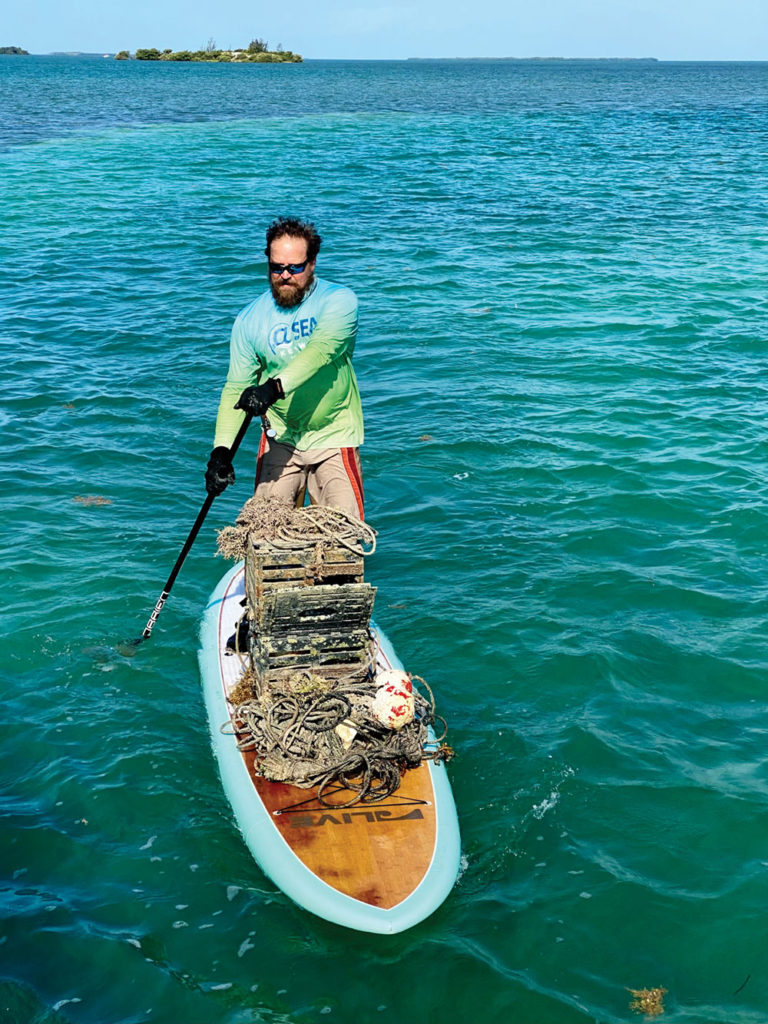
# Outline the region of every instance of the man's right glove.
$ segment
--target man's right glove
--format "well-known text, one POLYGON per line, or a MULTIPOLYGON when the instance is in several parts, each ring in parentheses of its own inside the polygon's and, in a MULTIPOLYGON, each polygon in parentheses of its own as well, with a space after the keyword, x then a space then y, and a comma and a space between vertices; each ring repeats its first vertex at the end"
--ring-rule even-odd
POLYGON ((234 408, 252 413, 256 417, 264 415, 269 407, 278 399, 284 397, 282 386, 278 378, 269 378, 263 384, 253 385, 245 388, 234 408))
POLYGON ((235 482, 235 474, 230 455, 230 449, 222 445, 213 449, 206 469, 205 478, 206 489, 209 494, 217 496, 223 492, 228 485, 235 482))

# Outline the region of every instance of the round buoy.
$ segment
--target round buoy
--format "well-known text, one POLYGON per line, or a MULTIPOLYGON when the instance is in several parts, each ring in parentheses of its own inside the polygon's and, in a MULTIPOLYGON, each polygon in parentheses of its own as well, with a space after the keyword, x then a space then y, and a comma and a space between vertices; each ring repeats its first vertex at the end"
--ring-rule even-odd
POLYGON ((391 729, 398 730, 412 721, 415 713, 415 705, 411 680, 408 674, 400 670, 388 670, 376 676, 378 685, 372 708, 373 716, 384 726, 391 729))

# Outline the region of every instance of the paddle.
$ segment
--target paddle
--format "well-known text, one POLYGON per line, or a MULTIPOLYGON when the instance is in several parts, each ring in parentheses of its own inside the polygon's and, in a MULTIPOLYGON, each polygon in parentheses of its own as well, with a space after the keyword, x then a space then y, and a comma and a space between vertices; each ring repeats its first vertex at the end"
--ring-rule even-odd
MULTIPOLYGON (((216 495, 208 494, 193 525, 157 602, 141 635, 131 642, 131 646, 137 646, 144 640, 149 638, 159 615, 165 604, 175 581, 214 500, 216 495)), ((253 414, 248 412, 230 448, 230 456, 232 461, 249 426, 253 414)))

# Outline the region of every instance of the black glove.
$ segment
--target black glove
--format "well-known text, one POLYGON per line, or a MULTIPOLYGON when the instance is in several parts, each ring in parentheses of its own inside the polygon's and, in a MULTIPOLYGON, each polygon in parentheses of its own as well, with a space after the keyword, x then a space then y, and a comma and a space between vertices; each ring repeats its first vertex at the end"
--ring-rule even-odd
POLYGON ((206 489, 209 494, 217 496, 223 492, 227 486, 235 482, 235 474, 230 455, 230 449, 220 445, 212 451, 205 474, 206 489))
POLYGON ((256 416, 262 416, 277 399, 285 396, 278 378, 270 378, 262 384, 250 386, 244 390, 234 408, 249 412, 256 416))

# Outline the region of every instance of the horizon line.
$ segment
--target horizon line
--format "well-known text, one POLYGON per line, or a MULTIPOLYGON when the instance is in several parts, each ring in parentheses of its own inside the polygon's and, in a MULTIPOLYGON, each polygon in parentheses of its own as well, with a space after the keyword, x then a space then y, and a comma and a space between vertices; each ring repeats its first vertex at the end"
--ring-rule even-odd
MULTIPOLYGON (((768 58, 701 57, 666 57, 644 56, 639 57, 614 55, 606 56, 593 55, 587 56, 568 55, 502 56, 487 55, 479 56, 468 56, 462 55, 420 56, 413 55, 405 57, 304 57, 302 62, 320 61, 361 62, 451 61, 550 62, 620 62, 643 63, 768 63, 768 58)), ((25 54, 0 54, 0 56, 45 56, 98 57, 102 59, 113 57, 120 51, 102 50, 53 50, 55 51, 35 52, 29 51, 25 54)))

